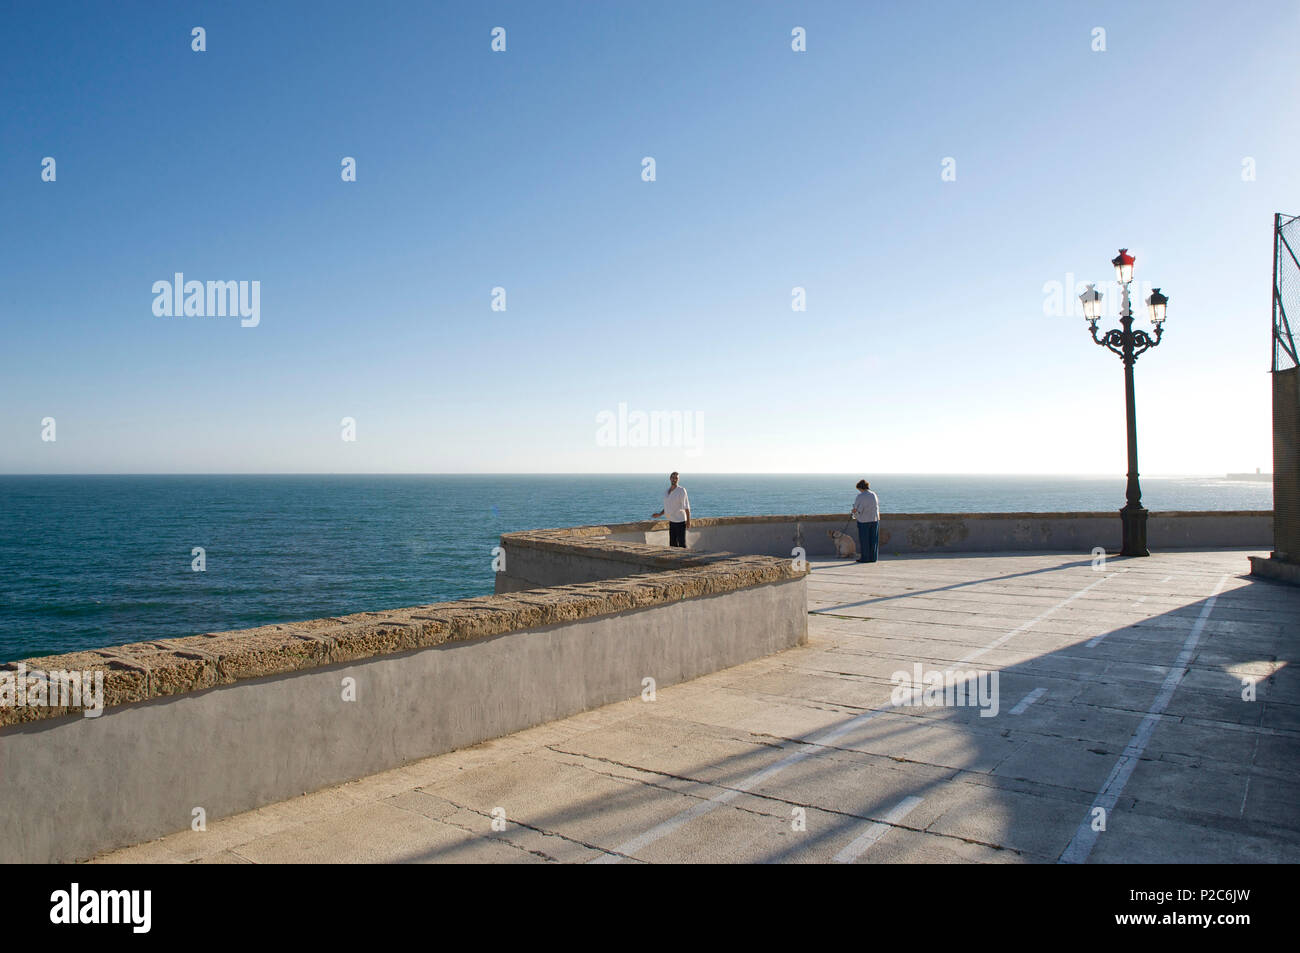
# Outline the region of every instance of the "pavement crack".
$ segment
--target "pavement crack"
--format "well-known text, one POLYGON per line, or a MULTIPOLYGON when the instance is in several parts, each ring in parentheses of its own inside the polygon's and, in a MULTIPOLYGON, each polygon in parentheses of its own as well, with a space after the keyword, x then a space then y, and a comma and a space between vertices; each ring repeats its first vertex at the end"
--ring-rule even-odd
MULTIPOLYGON (((507 837, 498 836, 509 831, 493 831, 489 834, 454 821, 449 815, 441 818, 429 818, 469 833, 479 839, 486 839, 503 843, 522 852, 538 856, 548 862, 559 863, 558 859, 539 849, 529 848, 515 843, 507 837)), ((508 824, 545 836, 555 837, 559 840, 602 854, 610 855, 630 860, 636 859, 612 849, 603 847, 516 819, 507 818, 508 824)), ((442 795, 431 795, 439 798, 459 810, 471 813, 490 821, 495 819, 492 815, 472 806, 458 803, 442 795)), ((430 816, 400 805, 393 804, 393 806, 425 818, 430 816)))

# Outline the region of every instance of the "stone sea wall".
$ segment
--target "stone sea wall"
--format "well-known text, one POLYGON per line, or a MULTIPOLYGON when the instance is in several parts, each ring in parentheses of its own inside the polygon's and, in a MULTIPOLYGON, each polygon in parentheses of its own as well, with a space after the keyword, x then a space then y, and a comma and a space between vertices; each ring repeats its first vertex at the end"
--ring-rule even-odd
MULTIPOLYGON (((807 638, 805 570, 780 557, 682 552, 614 542, 580 531, 537 533, 536 545, 564 548, 576 559, 619 566, 618 573, 552 573, 551 585, 461 601, 164 640, 30 659, 0 666, 0 678, 22 679, 25 703, 0 706, 0 862, 64 862, 185 829, 199 808, 207 819, 227 816, 641 694, 647 677, 664 687, 797 645, 807 638), (102 708, 51 705, 37 688, 45 672, 96 672, 102 679, 102 708)), ((521 554, 521 533, 506 550, 521 554)))

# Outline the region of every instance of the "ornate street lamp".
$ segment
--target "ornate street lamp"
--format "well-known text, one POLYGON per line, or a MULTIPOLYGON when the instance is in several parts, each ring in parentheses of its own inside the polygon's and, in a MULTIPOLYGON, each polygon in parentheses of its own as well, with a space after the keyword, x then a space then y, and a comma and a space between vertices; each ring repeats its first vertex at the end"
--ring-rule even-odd
POLYGON ((1133 318, 1130 305, 1130 289, 1135 259, 1126 249, 1120 249, 1119 254, 1112 262, 1122 291, 1120 319, 1122 327, 1098 334, 1097 324, 1101 316, 1101 295, 1091 283, 1080 298, 1095 343, 1105 347, 1120 357, 1124 365, 1126 398, 1128 467, 1126 497, 1127 503, 1120 511, 1122 530, 1122 556, 1147 556, 1147 510, 1142 506, 1138 472, 1136 424, 1133 365, 1140 354, 1160 343, 1168 298, 1156 287, 1146 301, 1155 331, 1154 338, 1142 330, 1132 330, 1133 318))

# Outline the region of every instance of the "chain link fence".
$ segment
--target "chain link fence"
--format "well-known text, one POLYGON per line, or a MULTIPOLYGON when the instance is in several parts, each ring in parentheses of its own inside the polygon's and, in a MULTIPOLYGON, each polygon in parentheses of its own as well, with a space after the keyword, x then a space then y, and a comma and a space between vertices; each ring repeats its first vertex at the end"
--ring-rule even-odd
POLYGON ((1287 370, 1300 364, 1292 328, 1294 324, 1300 331, 1300 216, 1289 216, 1278 213, 1275 217, 1273 320, 1273 371, 1287 370))

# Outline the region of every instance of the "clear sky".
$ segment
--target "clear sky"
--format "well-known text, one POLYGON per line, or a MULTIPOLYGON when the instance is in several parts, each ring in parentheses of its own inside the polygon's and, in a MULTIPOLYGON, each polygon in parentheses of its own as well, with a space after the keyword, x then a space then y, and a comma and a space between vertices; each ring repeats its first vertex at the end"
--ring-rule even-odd
POLYGON ((260 3, 24 3, 7 10, 0 47, 0 472, 939 472, 1120 473, 1125 468, 1121 361, 1092 343, 1081 315, 1052 312, 1052 282, 1114 280, 1109 260, 1123 244, 1137 256, 1135 288, 1159 285, 1170 298, 1165 342, 1136 364, 1143 473, 1211 473, 1271 467, 1269 301, 1272 212, 1300 212, 1299 6, 1296 2, 826 3, 769 2, 260 3), (153 284, 179 272, 188 280, 260 281, 260 324, 244 328, 237 317, 155 316, 153 284), (637 447, 636 412, 679 412, 693 429, 637 447), (356 159, 356 182, 342 181, 343 157, 356 159), (805 288, 806 311, 792 311, 793 288, 805 288), (792 50, 793 28, 806 30, 806 52, 792 50), (506 28, 504 53, 490 48, 496 26, 506 28), (192 50, 194 26, 205 28, 206 51, 192 50), (55 181, 43 181, 43 158, 55 159, 55 181), (493 310, 493 288, 505 288, 505 311, 493 310))

